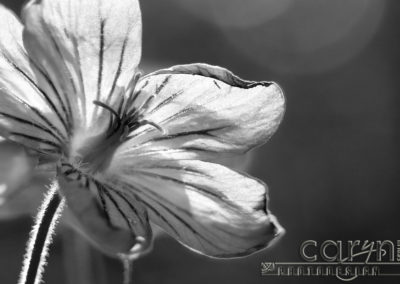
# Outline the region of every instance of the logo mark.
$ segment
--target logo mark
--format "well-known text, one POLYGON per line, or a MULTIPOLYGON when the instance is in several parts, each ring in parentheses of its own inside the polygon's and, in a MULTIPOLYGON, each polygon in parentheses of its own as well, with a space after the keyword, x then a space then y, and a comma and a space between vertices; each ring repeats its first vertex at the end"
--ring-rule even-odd
POLYGON ((302 262, 261 262, 261 274, 264 276, 314 276, 335 277, 342 281, 351 281, 359 277, 392 276, 400 276, 400 241, 382 240, 373 241, 365 240, 350 240, 345 242, 340 240, 326 240, 320 243, 314 240, 307 240, 302 243, 300 247, 300 255, 304 261, 302 262))

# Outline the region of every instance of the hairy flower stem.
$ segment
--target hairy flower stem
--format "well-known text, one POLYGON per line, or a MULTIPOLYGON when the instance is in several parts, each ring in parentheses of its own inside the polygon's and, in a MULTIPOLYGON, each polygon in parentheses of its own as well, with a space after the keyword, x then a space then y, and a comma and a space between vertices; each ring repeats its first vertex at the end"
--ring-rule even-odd
POLYGON ((46 258, 48 254, 48 248, 51 243, 55 227, 63 209, 65 202, 64 198, 61 198, 58 193, 58 184, 55 180, 51 186, 46 195, 37 215, 27 244, 26 253, 24 257, 23 265, 18 284, 40 284, 44 266, 46 263, 46 258))

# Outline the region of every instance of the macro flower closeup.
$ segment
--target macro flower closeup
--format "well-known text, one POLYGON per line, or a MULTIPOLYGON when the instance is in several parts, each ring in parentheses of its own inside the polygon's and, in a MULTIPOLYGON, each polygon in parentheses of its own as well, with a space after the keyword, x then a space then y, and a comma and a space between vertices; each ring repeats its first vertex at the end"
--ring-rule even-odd
POLYGON ((67 212, 75 227, 102 250, 110 254, 127 253, 138 244, 143 251, 152 245, 152 222, 184 245, 200 253, 214 257, 234 257, 248 255, 265 247, 283 231, 268 207, 267 187, 261 181, 218 164, 219 160, 244 153, 266 142, 276 130, 283 117, 285 105, 282 89, 274 82, 258 82, 242 80, 224 68, 203 64, 179 65, 142 76, 138 68, 141 55, 141 13, 138 0, 107 1, 103 0, 37 0, 28 2, 22 12, 22 22, 4 7, 0 6, 0 135, 6 139, 21 144, 37 154, 37 168, 53 172, 58 184, 58 194, 66 200, 67 212))

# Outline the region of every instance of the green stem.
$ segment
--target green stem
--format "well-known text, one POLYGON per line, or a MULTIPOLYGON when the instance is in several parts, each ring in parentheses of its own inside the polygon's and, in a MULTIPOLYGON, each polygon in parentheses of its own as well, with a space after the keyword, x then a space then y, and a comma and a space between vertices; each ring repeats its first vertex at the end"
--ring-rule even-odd
POLYGON ((43 268, 46 263, 46 258, 48 254, 48 248, 52 241, 52 237, 55 227, 63 209, 65 202, 65 200, 58 195, 58 182, 53 182, 40 208, 31 231, 27 246, 26 253, 24 258, 23 265, 18 284, 37 284, 41 282, 43 268))

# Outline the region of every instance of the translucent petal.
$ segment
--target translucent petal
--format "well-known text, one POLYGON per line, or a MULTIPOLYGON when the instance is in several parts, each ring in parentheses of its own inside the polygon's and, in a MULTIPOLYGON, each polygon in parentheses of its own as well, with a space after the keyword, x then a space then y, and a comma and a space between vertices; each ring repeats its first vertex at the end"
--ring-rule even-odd
POLYGON ((60 111, 59 105, 56 100, 56 96, 49 86, 49 84, 42 84, 46 79, 35 66, 25 51, 22 40, 22 25, 12 12, 0 5, 0 116, 0 134, 9 139, 20 142, 29 147, 37 149, 43 152, 58 152, 65 140, 67 131, 64 124, 65 114, 60 111))
POLYGON ((97 100, 109 103, 115 101, 120 94, 120 87, 127 87, 135 73, 141 56, 141 14, 138 1, 134 0, 117 1, 99 0, 89 0, 85 1, 73 0, 68 1, 60 0, 45 0, 41 1, 32 1, 27 4, 23 12, 23 17, 26 26, 24 34, 24 43, 29 53, 49 75, 56 86, 62 91, 61 95, 69 115, 74 117, 73 122, 78 126, 91 126, 98 121, 96 119, 104 110, 94 105, 92 101, 97 100))
POLYGON ((104 184, 91 179, 83 184, 78 180, 70 180, 74 173, 59 175, 60 189, 66 198, 69 211, 68 219, 71 225, 84 235, 90 241, 101 250, 114 257, 116 253, 128 253, 140 239, 143 251, 147 249, 151 246, 152 234, 151 228, 149 224, 146 210, 138 199, 133 195, 128 195, 123 192, 117 187, 104 184))
POLYGON ((241 154, 256 146, 263 144, 269 139, 276 130, 283 117, 285 106, 283 93, 279 86, 272 82, 254 82, 242 80, 227 70, 222 68, 203 64, 193 64, 173 67, 169 69, 158 71, 142 78, 138 86, 139 90, 138 97, 134 103, 138 108, 147 101, 151 100, 146 109, 142 109, 143 119, 157 125, 159 129, 148 125, 139 128, 130 134, 130 139, 117 150, 114 160, 117 165, 119 160, 128 159, 143 160, 155 158, 160 155, 166 158, 213 160, 218 159, 227 154, 241 154))
POLYGON ((149 161, 137 164, 134 160, 121 165, 117 168, 111 168, 104 176, 105 180, 124 190, 124 192, 138 195, 147 209, 151 221, 160 226, 172 236, 190 248, 206 255, 216 257, 237 257, 250 254, 267 246, 272 240, 283 232, 275 217, 268 212, 267 205, 267 199, 266 186, 259 181, 236 172, 217 164, 192 160, 165 160, 161 158, 156 161, 149 161))

